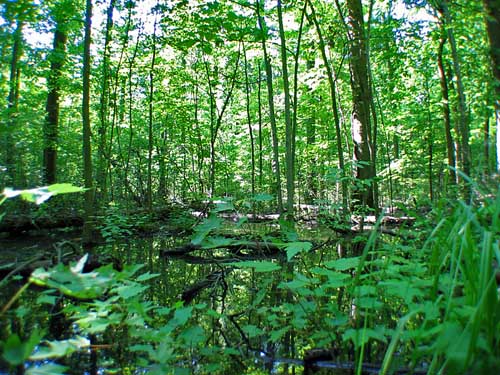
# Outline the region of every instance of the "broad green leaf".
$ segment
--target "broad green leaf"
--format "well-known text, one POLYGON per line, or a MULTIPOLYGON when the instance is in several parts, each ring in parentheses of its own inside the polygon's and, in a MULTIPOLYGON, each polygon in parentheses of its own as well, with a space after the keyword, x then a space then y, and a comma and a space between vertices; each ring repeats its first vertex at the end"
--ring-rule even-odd
POLYGON ((301 252, 305 252, 309 251, 312 247, 312 244, 309 242, 291 242, 293 243, 288 243, 285 248, 285 250, 287 254, 287 259, 290 261, 297 253, 301 252))
POLYGON ((200 326, 195 326, 191 327, 187 328, 189 329, 183 331, 179 337, 186 342, 190 346, 196 345, 204 341, 206 338, 204 331, 200 326))
POLYGON ((289 329, 289 327, 283 327, 282 329, 276 330, 271 331, 270 336, 270 341, 275 343, 279 341, 285 334, 289 329))
POLYGON ((217 213, 219 212, 232 211, 234 210, 234 206, 232 202, 228 201, 224 201, 216 203, 216 207, 212 210, 212 212, 217 213))
POLYGON ((26 361, 35 348, 39 343, 43 335, 42 331, 34 330, 26 342, 22 342, 17 334, 11 334, 7 339, 3 347, 3 358, 9 363, 14 366, 22 364, 26 361))
POLYGON ((331 261, 325 262, 325 266, 329 268, 332 268, 339 271, 344 271, 349 269, 353 269, 357 267, 359 263, 360 257, 352 257, 348 258, 343 258, 331 261))
POLYGON ((234 241, 233 239, 224 237, 207 237, 202 243, 202 248, 204 249, 208 249, 222 247, 231 245, 234 241))
POLYGON ((36 367, 32 367, 26 370, 26 375, 64 375, 68 369, 68 367, 52 363, 48 363, 48 364, 37 365, 36 367))
POLYGON ((261 329, 254 325, 246 325, 242 327, 241 327, 244 333, 245 332, 247 334, 249 338, 252 338, 263 334, 264 333, 261 329))
POLYGON ((14 366, 20 365, 20 364, 24 363, 28 356, 26 353, 26 349, 22 342, 17 334, 11 334, 7 339, 3 347, 3 358, 10 364, 14 366))
POLYGON ((343 341, 351 340, 357 348, 365 344, 371 339, 373 339, 387 343, 386 337, 382 333, 377 331, 373 329, 368 328, 364 329, 363 328, 359 329, 348 329, 343 335, 343 341))
POLYGON ((280 268, 282 267, 277 264, 269 261, 243 261, 239 262, 235 262, 227 263, 230 265, 242 268, 252 268, 257 272, 270 272, 278 270, 282 269, 280 268))
POLYGON ((310 284, 308 282, 303 280, 294 279, 288 282, 281 282, 278 287, 283 289, 287 289, 294 290, 305 287, 306 286, 310 284))
POLYGON ((192 314, 193 307, 182 307, 184 308, 180 308, 175 311, 174 316, 171 322, 172 322, 176 325, 174 326, 179 326, 183 325, 188 321, 192 314))
POLYGON ((137 277, 137 281, 140 282, 146 281, 157 277, 161 275, 157 273, 153 273, 153 274, 148 271, 149 272, 144 273, 137 277))
POLYGON ((126 300, 141 294, 150 287, 147 287, 149 286, 138 284, 129 284, 125 285, 122 285, 112 289, 112 292, 117 294, 122 298, 126 300))
POLYGON ((77 187, 67 183, 59 183, 61 184, 57 184, 49 185, 47 188, 48 191, 53 193, 54 195, 57 194, 62 194, 79 192, 83 192, 86 190, 85 188, 77 187))
POLYGON ((222 223, 222 219, 219 218, 214 215, 210 215, 209 218, 205 219, 201 224, 194 228, 195 233, 192 238, 191 243, 195 245, 199 245, 212 230, 219 228, 222 223))
POLYGON ((42 345, 38 348, 37 352, 30 356, 30 360, 42 360, 52 358, 56 358, 66 356, 71 354, 83 348, 86 348, 90 346, 90 342, 87 338, 80 336, 75 336, 74 338, 62 341, 48 341, 42 345))
POLYGON ((254 196, 254 200, 258 202, 264 202, 271 201, 275 198, 272 195, 264 193, 260 193, 262 194, 257 194, 254 196))

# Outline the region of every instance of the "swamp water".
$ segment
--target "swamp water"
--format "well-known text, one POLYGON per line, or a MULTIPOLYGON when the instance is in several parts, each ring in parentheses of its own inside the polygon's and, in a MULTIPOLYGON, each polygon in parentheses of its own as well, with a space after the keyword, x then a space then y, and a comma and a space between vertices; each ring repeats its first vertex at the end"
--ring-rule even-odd
MULTIPOLYGON (((229 252, 219 247, 199 250, 185 255, 169 256, 164 252, 189 243, 189 238, 161 237, 133 238, 96 247, 91 252, 102 258, 121 260, 122 266, 142 264, 142 268, 133 273, 133 281, 121 280, 95 299, 63 297, 52 289, 35 287, 26 291, 2 320, 2 324, 22 321, 24 326, 16 328, 22 333, 35 328, 47 330, 48 339, 64 342, 75 337, 85 343, 70 355, 53 361, 68 367, 66 374, 165 374, 216 373, 221 374, 312 373, 344 374, 353 373, 353 360, 360 355, 359 332, 355 328, 368 320, 354 316, 369 316, 371 341, 363 347, 363 362, 381 364, 387 344, 383 326, 392 325, 397 317, 392 309, 385 306, 388 302, 378 298, 376 289, 368 284, 355 299, 347 290, 354 276, 359 257, 338 259, 339 250, 347 257, 360 245, 335 236, 334 232, 324 229, 305 229, 298 234, 301 239, 313 241, 312 250, 295 241, 297 254, 289 262, 285 253, 271 254, 261 251, 229 252), (310 369, 307 362, 312 357, 310 369)), ((2 307, 12 295, 12 289, 21 287, 22 281, 13 281, 0 294, 2 307)), ((17 251, 17 256, 52 250, 24 244, 17 251)), ((363 373, 378 373, 379 365, 363 366, 363 373)), ((31 361, 30 368, 53 362, 31 361)))

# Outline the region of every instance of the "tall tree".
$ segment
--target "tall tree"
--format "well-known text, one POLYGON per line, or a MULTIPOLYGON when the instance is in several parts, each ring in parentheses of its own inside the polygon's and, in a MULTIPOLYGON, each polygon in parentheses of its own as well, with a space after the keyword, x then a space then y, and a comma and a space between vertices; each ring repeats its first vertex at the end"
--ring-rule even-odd
POLYGON ((71 7, 71 2, 63 2, 54 5, 53 16, 55 24, 54 29, 53 49, 49 58, 50 62, 50 70, 47 82, 48 86, 48 92, 46 104, 46 117, 43 129, 44 140, 43 163, 44 183, 49 184, 55 183, 57 179, 57 159, 58 137, 61 79, 66 58, 66 51, 68 19, 71 13, 66 10, 71 7))
MULTIPOLYGON (((108 125, 108 117, 110 77, 109 69, 110 65, 110 45, 112 40, 113 16, 116 0, 110 0, 107 10, 106 15, 105 37, 104 44, 100 97, 99 116, 100 122, 98 131, 99 135, 98 151, 97 180, 99 194, 99 198, 97 200, 105 198, 107 194, 107 173, 108 171, 106 157, 107 156, 105 150, 106 149, 108 125)), ((126 24, 129 25, 129 20, 126 24)), ((128 32, 128 26, 127 27, 127 34, 128 32)), ((126 37, 128 41, 128 35, 126 37)))
POLYGON ((289 79, 287 57, 287 51, 285 33, 283 22, 283 16, 281 0, 277 0, 277 8, 279 31, 282 72, 284 99, 285 131, 285 150, 286 172, 287 212, 286 213, 287 220, 293 221, 294 213, 294 189, 295 185, 294 154, 295 133, 292 122, 292 113, 290 101, 290 96, 289 79))
POLYGON ((500 0, 483 0, 486 16, 485 18, 490 45, 490 52, 491 62, 494 79, 494 100, 496 124, 496 129, 497 163, 497 168, 500 172, 500 90, 500 0))
POLYGON ((326 72, 329 85, 331 106, 334 122, 337 145, 338 161, 338 165, 341 175, 342 202, 344 211, 348 209, 347 204, 348 195, 347 182, 345 178, 345 166, 342 143, 341 130, 342 125, 340 119, 337 103, 336 86, 334 74, 333 70, 327 55, 326 45, 320 25, 317 18, 315 9, 312 2, 308 0, 311 13, 310 17, 315 26, 318 37, 318 44, 323 62, 326 72))
POLYGON ((456 166, 455 161, 455 152, 452 134, 451 131, 451 114, 449 102, 449 92, 447 79, 443 59, 443 52, 446 41, 446 35, 443 31, 441 35, 439 45, 437 59, 440 82, 442 99, 442 109, 446 142, 447 156, 449 171, 450 183, 454 184, 456 181, 456 174, 455 170, 456 166))
POLYGON ((86 0, 86 4, 84 28, 84 41, 83 64, 82 111, 83 133, 83 163, 84 185, 86 189, 84 199, 85 199, 84 222, 82 240, 85 245, 93 242, 93 232, 94 226, 93 222, 94 208, 94 198, 93 177, 92 162, 91 139, 90 104, 90 81, 91 59, 90 49, 91 45, 92 11, 92 0, 86 0))
POLYGON ((348 0, 347 5, 348 13, 347 17, 350 58, 349 62, 350 66, 353 107, 351 117, 351 129, 354 146, 354 159, 356 171, 356 181, 353 191, 352 199, 354 206, 364 206, 375 209, 374 188, 373 180, 375 176, 374 169, 374 160, 372 160, 372 148, 370 136, 371 132, 370 115, 370 108, 372 99, 368 75, 367 42, 365 36, 364 24, 361 0, 348 0))
MULTIPOLYGON (((467 114, 467 110, 465 92, 461 70, 461 64, 453 27, 451 14, 448 5, 448 0, 442 0, 438 5, 438 10, 441 15, 442 22, 444 23, 447 33, 448 40, 451 50, 454 72, 456 80, 456 88, 458 96, 458 135, 460 138, 458 154, 462 170, 465 175, 470 176, 471 170, 471 154, 469 142, 470 133, 469 126, 469 120, 467 114)), ((468 196, 467 188, 465 194, 468 196)))
POLYGON ((16 22, 16 26, 12 37, 13 39, 12 50, 10 62, 10 70, 9 87, 7 103, 8 108, 7 113, 8 118, 7 127, 4 131, 5 137, 5 149, 9 151, 5 153, 5 164, 7 168, 7 174, 9 178, 8 183, 15 184, 17 179, 16 162, 16 156, 18 154, 16 148, 14 138, 16 134, 17 125, 20 79, 20 75, 19 62, 22 51, 23 32, 24 22, 23 18, 19 17, 16 22))
POLYGON ((257 0, 256 5, 257 18, 261 36, 261 43, 263 51, 266 76, 266 81, 268 96, 268 100, 269 118, 271 126, 272 142, 273 156, 275 180, 275 190, 277 198, 278 208, 280 215, 283 211, 283 203, 281 187, 281 175, 279 155, 279 149, 277 129, 276 118, 276 114, 274 106, 274 97, 273 80, 271 60, 267 51, 266 40, 267 42, 267 29, 264 18, 261 13, 263 6, 260 0, 257 0))

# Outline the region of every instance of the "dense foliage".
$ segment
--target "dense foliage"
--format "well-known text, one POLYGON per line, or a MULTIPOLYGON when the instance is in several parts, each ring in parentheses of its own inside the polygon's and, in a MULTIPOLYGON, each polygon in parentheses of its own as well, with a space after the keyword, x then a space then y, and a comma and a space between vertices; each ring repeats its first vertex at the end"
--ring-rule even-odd
POLYGON ((0 179, 2 215, 27 216, 31 222, 60 213, 83 220, 83 246, 104 240, 107 245, 88 252, 70 241, 59 242, 51 259, 22 280, 19 270, 40 258, 0 265, 7 275, 1 280, 0 366, 20 374, 92 373, 258 373, 266 371, 295 372, 296 358, 307 358, 313 348, 321 348, 360 375, 369 362, 385 375, 403 367, 416 373, 491 373, 500 367, 500 310, 496 279, 500 257, 500 194, 498 190, 500 102, 499 4, 497 0, 368 1, 352 0, 220 1, 84 0, 19 0, 0 3, 0 179), (142 244, 135 257, 118 249, 140 231, 168 232, 175 226, 177 236, 142 244), (306 212, 338 234, 325 242, 296 223, 306 212), (274 219, 272 226, 255 230, 250 221, 256 217, 274 219), (168 249, 196 253, 176 263, 168 249), (54 195, 80 192, 59 197, 37 209, 16 196, 40 205, 54 195), (396 215, 397 228, 386 228, 388 213, 396 215))

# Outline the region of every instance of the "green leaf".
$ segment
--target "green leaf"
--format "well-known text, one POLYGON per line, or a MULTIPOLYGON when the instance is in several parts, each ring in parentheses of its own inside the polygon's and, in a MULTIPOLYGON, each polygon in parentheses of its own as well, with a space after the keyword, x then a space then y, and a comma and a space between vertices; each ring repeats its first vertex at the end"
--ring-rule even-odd
POLYGON ((386 343, 387 341, 385 337, 382 333, 370 328, 362 329, 349 329, 344 333, 343 338, 344 341, 351 340, 357 348, 367 343, 370 339, 374 339, 386 343))
POLYGON ((188 344, 190 345, 188 346, 193 346, 198 344, 204 341, 206 338, 204 331, 200 326, 195 326, 191 327, 187 328, 189 329, 183 331, 179 337, 188 344))
POLYGON ((202 248, 204 249, 208 249, 222 247, 231 245, 234 241, 233 239, 224 237, 207 237, 203 242, 202 248))
POLYGON ((74 338, 62 341, 47 341, 44 345, 39 347, 38 351, 29 357, 31 361, 32 360, 42 360, 52 358, 56 358, 66 356, 71 354, 83 348, 86 348, 90 346, 90 342, 87 338, 80 336, 73 337, 74 338))
POLYGON ((192 238, 191 243, 194 245, 200 245, 207 235, 213 230, 219 228, 222 223, 222 219, 219 218, 212 214, 209 218, 205 219, 201 224, 194 228, 195 233, 192 238))
POLYGON ((227 263, 230 265, 242 268, 254 268, 255 272, 269 272, 279 270, 281 269, 281 266, 269 261, 243 261, 239 262, 235 262, 227 263))
POLYGON ((270 336, 270 341, 275 343, 279 341, 289 329, 289 327, 283 327, 282 329, 276 330, 271 331, 270 336))
POLYGON ((42 331, 34 330, 26 342, 23 343, 17 334, 13 334, 8 337, 4 345, 3 350, 3 358, 9 363, 14 366, 20 365, 24 363, 28 358, 35 348, 39 343, 43 335, 42 331))
POLYGON ((43 364, 39 366, 35 367, 29 368, 26 372, 27 375, 64 375, 66 370, 68 370, 68 367, 56 364, 50 363, 48 364, 43 364))
POLYGON ((357 267, 359 263, 360 257, 352 257, 348 258, 343 258, 331 261, 326 262, 325 265, 326 267, 335 269, 339 271, 344 271, 349 269, 353 269, 357 267))
POLYGON ((149 288, 149 287, 144 285, 138 284, 128 284, 126 285, 122 285, 113 289, 112 292, 113 292, 119 295, 119 296, 125 300, 129 299, 143 293, 143 292, 149 288))
POLYGON ((310 250, 312 248, 312 244, 309 242, 291 242, 293 243, 288 243, 285 248, 286 254, 287 252, 287 258, 289 262, 297 253, 302 252, 306 252, 310 250))
POLYGON ((257 194, 254 196, 254 200, 257 202, 264 202, 271 201, 275 198, 272 195, 264 193, 260 193, 262 194, 257 194))
POLYGON ((25 352, 25 347, 17 334, 13 334, 8 337, 5 343, 3 349, 3 357, 10 365, 16 366, 24 363, 28 356, 25 352))
POLYGON ((54 184, 47 187, 47 190, 55 195, 58 194, 62 194, 79 192, 83 192, 86 190, 85 188, 77 187, 67 183, 60 183, 58 184, 54 184))
POLYGON ((180 308, 175 311, 174 316, 171 322, 175 324, 175 326, 180 326, 185 324, 189 319, 191 317, 193 308, 191 307, 182 307, 184 308, 180 308))
POLYGON ((137 277, 137 281, 140 282, 146 281, 157 277, 161 275, 156 273, 153 274, 148 271, 148 272, 145 273, 137 277))
POLYGON ((242 327, 241 327, 244 333, 245 332, 248 336, 250 338, 252 338, 263 334, 264 333, 263 330, 254 325, 246 325, 242 327))

